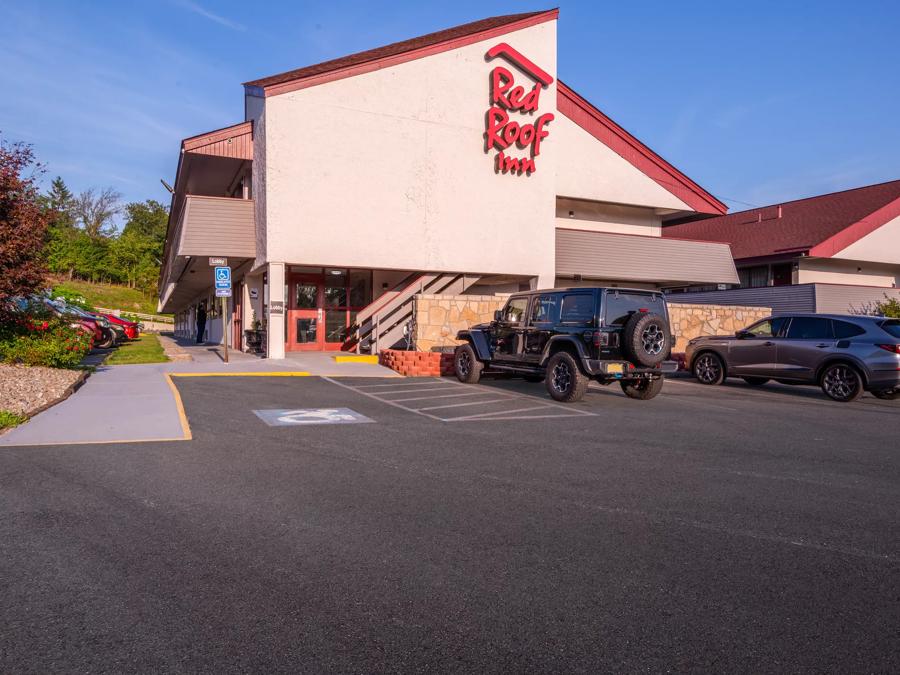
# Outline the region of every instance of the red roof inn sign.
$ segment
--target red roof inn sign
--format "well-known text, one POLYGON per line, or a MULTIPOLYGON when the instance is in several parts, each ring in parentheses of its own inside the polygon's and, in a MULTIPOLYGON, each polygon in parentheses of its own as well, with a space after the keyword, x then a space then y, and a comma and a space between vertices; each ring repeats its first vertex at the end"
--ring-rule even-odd
POLYGON ((490 72, 490 97, 491 107, 486 114, 485 153, 497 148, 498 152, 495 158, 495 171, 517 175, 533 173, 536 169, 535 159, 540 153, 541 143, 549 134, 547 124, 555 118, 551 112, 541 115, 533 122, 527 121, 520 122, 510 119, 511 112, 530 116, 538 110, 541 91, 553 82, 553 78, 508 44, 502 42, 488 50, 486 57, 488 61, 500 55, 527 73, 536 81, 530 90, 516 83, 511 71, 499 65, 490 72), (513 145, 528 154, 524 157, 515 157, 507 154, 513 145))

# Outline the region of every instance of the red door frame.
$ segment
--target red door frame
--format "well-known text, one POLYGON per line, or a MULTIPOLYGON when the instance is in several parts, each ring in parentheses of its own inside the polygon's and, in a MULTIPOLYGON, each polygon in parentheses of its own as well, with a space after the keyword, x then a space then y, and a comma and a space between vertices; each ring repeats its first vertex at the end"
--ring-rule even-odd
MULTIPOLYGON (((339 307, 325 306, 325 289, 329 280, 327 274, 300 274, 292 273, 288 275, 287 322, 287 340, 285 351, 340 351, 345 342, 325 342, 326 332, 326 317, 329 312, 339 312, 344 314, 346 327, 349 327, 351 314, 357 312, 360 308, 347 305, 339 307), (300 309, 297 305, 296 286, 300 284, 315 284, 317 288, 316 295, 316 307, 300 309), (296 338, 297 319, 314 319, 316 323, 316 341, 307 343, 297 343, 296 338)), ((344 285, 346 293, 346 303, 350 302, 350 273, 344 276, 344 285)))

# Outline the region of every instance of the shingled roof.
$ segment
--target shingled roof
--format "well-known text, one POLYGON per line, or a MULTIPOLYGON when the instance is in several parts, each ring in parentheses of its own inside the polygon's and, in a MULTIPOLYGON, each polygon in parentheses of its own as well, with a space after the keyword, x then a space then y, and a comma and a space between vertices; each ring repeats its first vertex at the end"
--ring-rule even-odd
POLYGON ((730 243, 735 260, 796 253, 807 253, 812 256, 829 257, 900 215, 900 180, 786 202, 725 215, 667 226, 663 230, 663 237, 726 242, 730 243))
POLYGON ((559 10, 549 10, 492 17, 384 46, 244 83, 245 87, 257 88, 265 94, 280 93, 282 88, 306 80, 315 80, 322 76, 390 60, 394 57, 409 55, 445 44, 456 46, 459 41, 468 38, 486 39, 494 35, 556 18, 559 10))

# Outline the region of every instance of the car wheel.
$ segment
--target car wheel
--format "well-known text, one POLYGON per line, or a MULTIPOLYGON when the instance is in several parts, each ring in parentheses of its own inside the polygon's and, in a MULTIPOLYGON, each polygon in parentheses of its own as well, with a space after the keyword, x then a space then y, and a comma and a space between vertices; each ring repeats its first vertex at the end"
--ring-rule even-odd
POLYGON ((900 398, 900 387, 896 387, 892 389, 880 390, 874 390, 870 392, 877 398, 884 400, 895 400, 900 398))
POLYGON ((454 356, 454 365, 457 378, 460 382, 473 384, 479 381, 483 368, 483 364, 478 360, 473 348, 470 344, 463 344, 456 348, 454 356))
POLYGON ((716 354, 711 352, 704 352, 693 361, 692 370, 694 376, 700 383, 708 385, 719 385, 724 381, 725 375, 724 361, 716 354))
POLYGON ((664 378, 660 377, 659 378, 628 381, 621 381, 620 384, 625 394, 630 398, 642 400, 648 400, 654 398, 662 391, 664 378))
POLYGON ((586 392, 590 380, 580 369, 575 359, 567 352, 558 352, 548 361, 545 383, 548 392, 553 399, 562 402, 573 402, 581 400, 586 392))
POLYGON ((748 376, 742 378, 748 385, 755 386, 760 386, 765 384, 769 382, 769 378, 759 377, 752 377, 748 376))
POLYGON ((103 328, 101 331, 101 339, 94 343, 94 347, 101 349, 107 349, 113 347, 115 344, 115 334, 111 330, 103 328))
POLYGON ((826 367, 822 374, 820 382, 823 392, 832 399, 839 402, 851 402, 857 400, 862 395, 864 388, 862 377, 856 369, 847 363, 835 363, 826 367))
POLYGON ((524 378, 525 381, 531 383, 538 383, 544 381, 545 377, 541 375, 525 375, 524 378))

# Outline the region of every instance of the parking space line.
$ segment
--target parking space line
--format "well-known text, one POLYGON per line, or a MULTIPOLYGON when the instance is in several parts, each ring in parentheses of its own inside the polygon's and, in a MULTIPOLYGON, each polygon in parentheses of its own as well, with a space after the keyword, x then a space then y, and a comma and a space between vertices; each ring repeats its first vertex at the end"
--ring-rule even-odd
MULTIPOLYGON (((410 378, 404 378, 403 382, 392 383, 388 384, 364 385, 357 385, 357 388, 362 389, 367 389, 386 388, 415 386, 420 387, 428 386, 440 383, 445 384, 445 383, 439 381, 437 382, 430 379, 426 381, 414 382, 407 381, 410 378)), ((452 384, 451 382, 447 382, 446 384, 452 384)))
POLYGON ((488 400, 486 401, 473 401, 461 403, 440 405, 421 408, 417 409, 420 411, 424 411, 445 408, 452 408, 477 405, 485 405, 493 403, 505 402, 509 400, 509 396, 505 398, 488 400))
MULTIPOLYGON (((486 421, 509 420, 525 420, 523 421, 542 419, 559 419, 575 417, 581 417, 581 415, 565 413, 560 414, 538 415, 516 415, 488 417, 462 417, 443 419, 441 420, 445 422, 475 422, 486 421)), ((508 414, 504 411, 504 415, 508 414)))
POLYGON ((375 400, 412 413, 422 415, 438 421, 444 421, 443 419, 435 415, 425 412, 420 412, 413 408, 408 407, 392 401, 381 398, 374 394, 360 390, 352 386, 343 384, 330 377, 322 376, 322 379, 335 385, 375 400))
POLYGON ((419 400, 428 399, 426 400, 449 398, 468 396, 480 395, 484 392, 474 391, 468 391, 459 393, 442 395, 419 396, 399 399, 391 399, 394 401, 399 402, 419 400))
POLYGON ((378 395, 389 395, 405 393, 417 393, 423 391, 441 391, 453 389, 453 385, 443 385, 436 387, 417 387, 412 389, 394 390, 383 392, 369 392, 378 395))
POLYGON ((460 418, 452 418, 455 419, 471 419, 491 417, 497 415, 511 415, 515 413, 527 412, 537 410, 541 410, 550 407, 546 405, 539 405, 526 408, 521 408, 517 409, 483 413, 467 416, 460 418))

